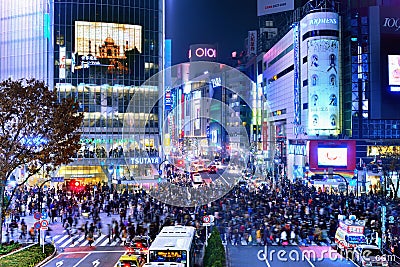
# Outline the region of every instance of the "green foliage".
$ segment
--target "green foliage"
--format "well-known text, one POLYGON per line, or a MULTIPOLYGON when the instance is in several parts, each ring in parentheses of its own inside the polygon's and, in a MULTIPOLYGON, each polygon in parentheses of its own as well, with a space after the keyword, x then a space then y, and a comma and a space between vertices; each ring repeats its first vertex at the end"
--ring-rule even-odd
POLYGON ((5 266, 10 267, 22 267, 22 266, 26 267, 35 266, 53 253, 55 249, 53 245, 49 244, 45 244, 45 254, 42 250, 42 246, 36 245, 30 247, 21 251, 5 257, 0 260, 0 265, 1 267, 5 266))
POLYGON ((4 255, 9 253, 15 250, 20 248, 22 245, 18 243, 13 243, 6 245, 2 245, 0 248, 0 255, 4 255))
POLYGON ((224 267, 225 265, 226 259, 225 250, 221 240, 219 231, 215 228, 214 228, 208 240, 208 244, 205 250, 205 254, 204 256, 203 263, 204 267, 224 267))

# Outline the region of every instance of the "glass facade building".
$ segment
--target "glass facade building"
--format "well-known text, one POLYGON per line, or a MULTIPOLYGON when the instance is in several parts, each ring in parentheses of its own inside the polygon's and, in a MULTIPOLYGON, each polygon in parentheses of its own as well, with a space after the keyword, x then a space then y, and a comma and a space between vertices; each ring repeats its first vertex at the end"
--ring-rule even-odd
POLYGON ((80 111, 84 112, 84 121, 82 127, 82 148, 77 154, 74 162, 67 166, 61 167, 56 175, 63 176, 67 179, 80 179, 83 183, 94 182, 117 182, 151 175, 155 168, 150 165, 161 161, 158 154, 159 146, 158 100, 159 95, 157 83, 142 85, 151 77, 163 68, 164 32, 164 0, 77 0, 73 1, 59 0, 34 0, 28 2, 6 0, 0 2, 0 79, 4 80, 10 77, 14 79, 31 77, 46 81, 50 88, 57 88, 60 98, 74 98, 80 105, 80 111))

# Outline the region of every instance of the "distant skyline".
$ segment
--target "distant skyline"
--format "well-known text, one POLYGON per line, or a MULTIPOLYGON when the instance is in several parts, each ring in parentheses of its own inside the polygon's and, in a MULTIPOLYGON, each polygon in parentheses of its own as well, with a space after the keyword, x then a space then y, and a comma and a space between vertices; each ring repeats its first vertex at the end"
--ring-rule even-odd
POLYGON ((230 56, 233 51, 240 51, 244 49, 244 41, 247 37, 248 31, 258 29, 257 6, 257 0, 248 1, 230 0, 203 0, 199 1, 189 0, 166 0, 165 15, 166 39, 172 39, 172 65, 189 61, 188 56, 189 46, 193 44, 218 44, 218 62, 228 64, 232 63, 230 56))

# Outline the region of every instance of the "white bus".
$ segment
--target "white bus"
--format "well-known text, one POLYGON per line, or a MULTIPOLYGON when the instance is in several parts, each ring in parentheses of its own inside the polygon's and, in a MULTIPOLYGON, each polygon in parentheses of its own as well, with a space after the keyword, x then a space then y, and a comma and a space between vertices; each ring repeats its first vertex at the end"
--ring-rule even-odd
MULTIPOLYGON (((183 267, 194 267, 195 263, 195 228, 191 226, 165 226, 156 237, 152 243, 149 249, 148 259, 148 263, 179 263, 183 267)), ((157 266, 164 266, 162 265, 154 265, 157 266)))

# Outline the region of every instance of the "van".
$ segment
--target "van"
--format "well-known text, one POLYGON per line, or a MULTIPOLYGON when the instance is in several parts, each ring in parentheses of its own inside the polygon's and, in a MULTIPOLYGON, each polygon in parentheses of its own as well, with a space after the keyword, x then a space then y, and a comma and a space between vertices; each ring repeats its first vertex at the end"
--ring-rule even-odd
POLYGON ((335 236, 335 242, 337 247, 337 251, 342 254, 345 253, 345 256, 349 250, 352 250, 359 245, 367 244, 365 235, 360 233, 351 233, 347 232, 339 227, 336 231, 335 236))

